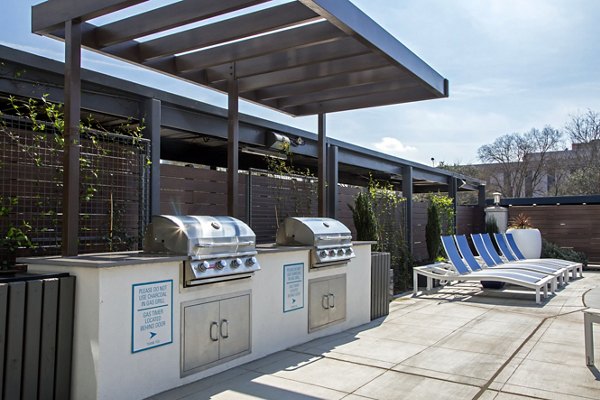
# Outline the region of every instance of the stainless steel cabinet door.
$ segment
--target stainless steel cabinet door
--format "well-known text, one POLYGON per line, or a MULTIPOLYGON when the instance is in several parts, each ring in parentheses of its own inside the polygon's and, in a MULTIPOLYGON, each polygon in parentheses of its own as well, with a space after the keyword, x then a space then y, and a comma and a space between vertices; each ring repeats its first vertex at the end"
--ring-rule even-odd
POLYGON ((219 327, 220 349, 219 358, 221 359, 237 355, 250 349, 250 295, 243 295, 220 301, 220 312, 219 327))
POLYGON ((346 275, 336 277, 329 280, 329 322, 331 323, 343 320, 346 318, 346 275))
POLYGON ((207 303, 184 307, 184 329, 183 348, 182 353, 184 358, 183 363, 183 372, 187 371, 218 360, 219 356, 219 301, 207 303))
POLYGON ((328 323, 329 321, 329 308, 328 304, 329 284, 328 280, 311 280, 308 285, 309 295, 308 293, 309 301, 309 308, 308 312, 309 324, 309 332, 328 323))

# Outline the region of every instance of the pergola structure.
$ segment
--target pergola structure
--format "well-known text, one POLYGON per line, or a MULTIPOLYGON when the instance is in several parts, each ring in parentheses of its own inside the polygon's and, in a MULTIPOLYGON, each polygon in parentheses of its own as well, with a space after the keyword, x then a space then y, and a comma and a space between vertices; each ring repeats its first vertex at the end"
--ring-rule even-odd
MULTIPOLYGON (((78 149, 79 133, 81 47, 228 93, 228 213, 233 216, 236 211, 239 157, 239 122, 238 101, 242 98, 293 115, 318 115, 319 176, 319 214, 324 216, 326 208, 327 144, 325 133, 325 113, 444 97, 448 97, 448 82, 428 65, 347 0, 300 0, 285 3, 261 0, 183 0, 149 10, 142 10, 134 6, 146 0, 49 0, 32 7, 32 32, 64 40, 66 44, 65 71, 65 138, 68 145, 65 152, 65 214, 63 224, 63 255, 77 255, 79 159, 78 149), (94 18, 111 15, 130 6, 107 23, 95 24, 94 18)), ((408 168, 403 174, 403 181, 411 177, 408 168)))

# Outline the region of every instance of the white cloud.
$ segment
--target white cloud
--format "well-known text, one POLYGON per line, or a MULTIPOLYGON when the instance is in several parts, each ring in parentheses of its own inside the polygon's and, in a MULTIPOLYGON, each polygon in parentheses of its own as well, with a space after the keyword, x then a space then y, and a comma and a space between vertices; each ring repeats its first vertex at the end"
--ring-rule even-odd
POLYGON ((388 154, 401 157, 416 152, 418 148, 411 146, 405 145, 399 140, 395 138, 389 137, 383 137, 380 141, 374 144, 375 148, 380 151, 388 154))

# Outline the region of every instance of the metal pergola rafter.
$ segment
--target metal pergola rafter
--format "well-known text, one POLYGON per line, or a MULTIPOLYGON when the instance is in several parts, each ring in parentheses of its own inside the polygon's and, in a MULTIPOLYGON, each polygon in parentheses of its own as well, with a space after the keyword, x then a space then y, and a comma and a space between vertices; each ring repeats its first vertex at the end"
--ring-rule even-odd
MULTIPOLYGON (((72 68, 65 75, 67 86, 76 88, 78 53, 82 47, 227 93, 229 97, 229 188, 228 209, 231 216, 236 211, 238 140, 237 133, 238 97, 293 115, 319 115, 320 154, 319 159, 319 215, 325 214, 326 141, 325 136, 325 113, 448 97, 448 81, 347 0, 299 0, 285 3, 261 0, 183 0, 147 11, 137 11, 133 8, 101 25, 95 25, 93 19, 145 2, 145 0, 48 0, 32 7, 32 31, 67 42, 67 64, 72 68)), ((74 125, 66 133, 75 143, 78 139, 74 125)), ((78 163, 72 155, 69 162, 78 163)), ((64 254, 73 254, 72 248, 64 254)), ((79 107, 69 106, 73 111, 79 107)))

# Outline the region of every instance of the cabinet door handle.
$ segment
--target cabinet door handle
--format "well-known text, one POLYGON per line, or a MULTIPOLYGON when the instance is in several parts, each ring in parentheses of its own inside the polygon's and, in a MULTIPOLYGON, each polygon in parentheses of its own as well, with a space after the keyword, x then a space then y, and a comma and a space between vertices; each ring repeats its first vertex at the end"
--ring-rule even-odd
POLYGON ((322 300, 322 307, 325 309, 329 309, 329 296, 327 295, 323 295, 322 300))
POLYGON ((228 332, 228 320, 224 319, 222 319, 220 327, 220 331, 221 337, 223 337, 225 339, 229 337, 228 332))
POLYGON ((218 336, 218 332, 219 326, 218 322, 214 321, 213 321, 210 326, 210 337, 212 341, 217 341, 219 340, 218 336), (217 329, 212 329, 215 328, 217 329))
POLYGON ((329 308, 335 308, 335 295, 330 293, 328 297, 329 297, 328 300, 329 308))

